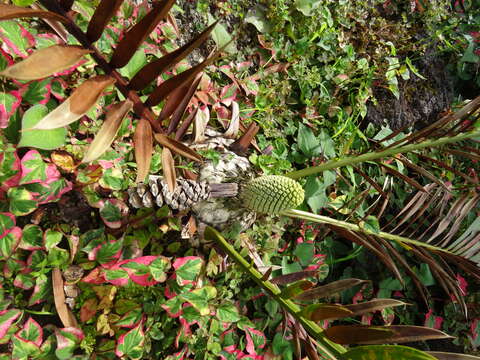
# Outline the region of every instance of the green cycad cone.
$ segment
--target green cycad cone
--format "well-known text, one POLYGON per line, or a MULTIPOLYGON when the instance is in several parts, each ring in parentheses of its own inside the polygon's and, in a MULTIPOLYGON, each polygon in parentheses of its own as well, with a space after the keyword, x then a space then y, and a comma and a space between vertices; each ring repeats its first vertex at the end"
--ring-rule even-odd
POLYGON ((240 196, 245 207, 260 213, 273 214, 278 214, 285 210, 291 209, 295 208, 303 202, 304 198, 304 191, 300 184, 294 180, 283 176, 273 175, 269 175, 256 178, 247 183, 241 192, 240 196))

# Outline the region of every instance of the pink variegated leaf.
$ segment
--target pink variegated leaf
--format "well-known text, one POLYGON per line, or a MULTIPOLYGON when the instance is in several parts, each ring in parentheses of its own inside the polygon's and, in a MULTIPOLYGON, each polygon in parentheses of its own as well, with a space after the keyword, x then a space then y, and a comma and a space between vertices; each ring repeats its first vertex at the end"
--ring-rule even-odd
POLYGON ((0 260, 6 260, 12 256, 19 244, 21 240, 22 234, 22 229, 16 226, 12 228, 8 232, 0 241, 0 260))
POLYGON ((14 215, 10 213, 6 212, 2 212, 4 213, 0 213, 0 239, 7 235, 15 226, 16 224, 16 219, 14 215))
POLYGON ((40 354, 40 350, 38 345, 31 341, 22 338, 16 334, 12 338, 13 349, 12 352, 12 359, 33 359, 38 358, 40 354))
POLYGON ((189 257, 177 258, 173 264, 175 271, 177 283, 182 286, 194 283, 194 282, 198 276, 203 265, 203 261, 200 257, 192 256, 187 256, 189 257))
POLYGON ((57 348, 54 354, 60 359, 67 359, 71 358, 76 348, 84 338, 84 334, 80 329, 73 327, 68 327, 56 330, 55 333, 57 340, 57 348))
POLYGON ((247 345, 246 343, 246 349, 249 354, 253 354, 253 355, 257 354, 256 348, 257 349, 262 349, 265 347, 266 343, 266 338, 264 334, 260 331, 252 328, 246 327, 245 329, 247 345))
POLYGON ((143 328, 143 324, 141 321, 138 325, 126 333, 120 336, 117 342, 117 346, 115 352, 117 356, 122 357, 127 357, 131 359, 140 359, 143 354, 143 346, 145 338, 143 328))
POLYGON ((123 240, 119 240, 115 241, 113 240, 101 244, 97 246, 91 251, 88 254, 88 259, 92 261, 96 260, 97 261, 105 266, 105 264, 118 260, 120 258, 123 244, 123 240))
POLYGON ((10 117, 14 114, 18 107, 20 106, 22 99, 18 91, 12 91, 8 93, 0 92, 0 128, 5 128, 9 125, 9 121, 10 117))
POLYGON ((105 270, 100 267, 98 267, 94 269, 80 281, 87 283, 97 285, 102 284, 106 282, 104 271, 105 270))
POLYGON ((117 229, 122 226, 122 220, 128 215, 129 209, 127 205, 123 201, 116 199, 107 199, 100 208, 100 215, 104 223, 110 228, 117 229))
POLYGON ((20 160, 16 151, 12 146, 8 146, 0 151, 0 193, 7 190, 12 187, 18 186, 21 176, 21 165, 20 160))
POLYGON ((29 300, 28 305, 30 306, 41 303, 42 302, 46 300, 47 298, 51 293, 51 282, 49 278, 45 275, 42 274, 36 278, 36 281, 34 289, 32 294, 29 300))
POLYGON ((32 342, 38 346, 41 346, 43 339, 43 330, 41 326, 30 316, 24 325, 22 329, 15 334, 20 338, 32 342))
POLYGON ((108 269, 104 271, 106 281, 107 281, 116 286, 124 286, 128 284, 129 280, 129 275, 127 271, 122 269, 108 269))
POLYGON ((22 314, 22 311, 17 309, 10 309, 6 310, 0 311, 0 339, 4 337, 7 333, 9 329, 17 318, 22 314))
POLYGON ((24 290, 29 290, 33 288, 35 284, 35 279, 32 275, 25 273, 18 273, 15 278, 13 284, 16 287, 20 288, 24 290))
POLYGON ((180 296, 175 296, 167 301, 163 304, 161 306, 167 313, 169 317, 174 318, 175 318, 179 317, 182 313, 182 308, 184 301, 180 296))
POLYGON ((132 328, 136 326, 142 318, 143 311, 144 310, 140 307, 133 309, 124 314, 121 319, 120 319, 116 322, 115 323, 116 326, 128 328, 132 328))
POLYGON ((149 265, 158 257, 154 256, 145 256, 134 259, 125 260, 119 263, 122 269, 127 271, 131 280, 136 283, 143 286, 151 286, 156 284, 157 282, 152 276, 150 272, 149 265))
POLYGON ((238 90, 238 86, 235 84, 231 84, 222 88, 220 96, 221 100, 222 103, 226 106, 230 106, 233 100, 235 100, 237 95, 238 90))

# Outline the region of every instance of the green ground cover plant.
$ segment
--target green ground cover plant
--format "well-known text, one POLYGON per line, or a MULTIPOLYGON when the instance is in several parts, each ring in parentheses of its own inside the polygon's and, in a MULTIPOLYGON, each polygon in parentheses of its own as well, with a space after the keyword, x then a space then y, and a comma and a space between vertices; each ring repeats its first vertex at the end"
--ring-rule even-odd
POLYGON ((366 2, 308 0, 264 2, 237 1, 190 4, 186 1, 61 1, 13 1, 0 5, 0 141, 3 149, 0 155, 0 358, 28 359, 147 358, 178 359, 365 359, 476 359, 472 356, 447 354, 444 350, 384 344, 449 338, 445 332, 458 336, 456 352, 473 353, 478 346, 479 213, 478 176, 479 147, 478 46, 478 5, 465 2, 378 1, 366 2), (244 232, 236 222, 222 233, 207 225, 206 231, 190 212, 167 206, 135 210, 128 205, 129 190, 141 188, 150 174, 162 174, 168 192, 180 191, 176 176, 195 178, 198 167, 230 161, 218 149, 196 150, 214 128, 232 141, 228 146, 249 159, 256 175, 282 175, 291 178, 258 177, 250 188, 238 176, 240 195, 247 207, 258 212, 256 221, 244 232), (368 113, 381 87, 397 100, 407 98, 409 79, 423 77, 418 61, 432 46, 455 62, 458 92, 474 94, 469 101, 457 96, 454 107, 427 126, 367 123, 368 113), (181 24, 192 16, 205 26, 181 24))

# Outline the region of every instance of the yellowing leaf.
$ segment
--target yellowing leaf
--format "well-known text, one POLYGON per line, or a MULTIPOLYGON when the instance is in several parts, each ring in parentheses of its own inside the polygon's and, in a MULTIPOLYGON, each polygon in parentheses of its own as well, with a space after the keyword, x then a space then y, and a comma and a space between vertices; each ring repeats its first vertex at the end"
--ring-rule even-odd
POLYGON ((129 100, 125 100, 125 101, 115 104, 110 108, 106 116, 106 119, 86 153, 82 161, 83 162, 90 162, 95 160, 105 152, 112 143, 125 116, 132 107, 133 103, 129 100))
POLYGON ((34 126, 33 129, 53 129, 65 126, 81 118, 89 109, 95 105, 105 88, 113 84, 116 81, 110 76, 101 75, 88 80, 83 83, 75 90, 71 96, 34 126))
POLYGON ((137 175, 136 182, 138 183, 144 181, 149 172, 152 155, 153 148, 152 129, 150 124, 146 119, 141 119, 138 123, 135 132, 134 137, 134 141, 135 157, 137 165, 137 175))
POLYGON ((41 79, 49 76, 55 73, 66 70, 77 63, 84 55, 91 52, 90 50, 78 46, 64 45, 56 45, 38 50, 25 59, 5 69, 4 71, 0 72, 0 75, 18 80, 25 80, 27 81, 41 79))

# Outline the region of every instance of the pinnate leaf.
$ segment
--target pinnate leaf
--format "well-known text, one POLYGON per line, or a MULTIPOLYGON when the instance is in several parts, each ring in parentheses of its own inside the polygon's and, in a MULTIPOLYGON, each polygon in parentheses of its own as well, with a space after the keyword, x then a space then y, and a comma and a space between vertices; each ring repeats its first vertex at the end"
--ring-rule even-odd
POLYGON ((99 75, 84 82, 76 89, 70 97, 36 124, 32 129, 53 129, 65 126, 79 119, 92 107, 96 104, 103 91, 109 86, 113 84, 116 81, 111 77, 103 75, 99 75))
POLYGON ((132 103, 129 99, 125 101, 115 104, 108 110, 105 121, 89 147, 82 161, 83 162, 90 162, 95 160, 103 154, 111 145, 119 129, 123 119, 132 107, 132 103))
POLYGON ((28 81, 41 79, 68 69, 77 63, 85 55, 92 52, 79 46, 69 45, 54 45, 49 47, 38 50, 33 53, 25 59, 11 66, 0 72, 0 76, 3 76, 18 80, 23 80, 28 81))
POLYGON ((134 136, 134 141, 135 157, 137 165, 137 172, 136 183, 143 182, 149 173, 152 156, 153 147, 152 130, 150 123, 144 119, 140 119, 137 125, 134 136))

